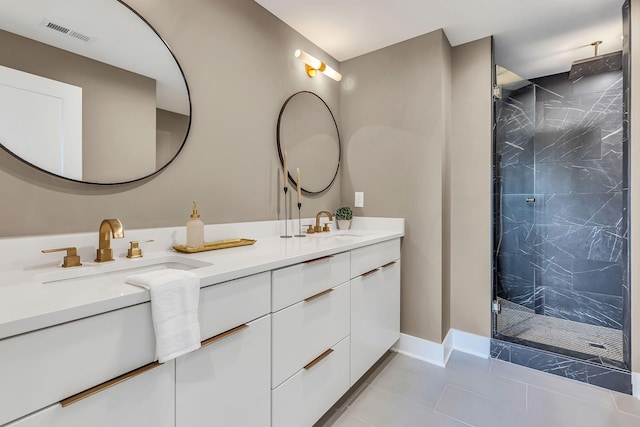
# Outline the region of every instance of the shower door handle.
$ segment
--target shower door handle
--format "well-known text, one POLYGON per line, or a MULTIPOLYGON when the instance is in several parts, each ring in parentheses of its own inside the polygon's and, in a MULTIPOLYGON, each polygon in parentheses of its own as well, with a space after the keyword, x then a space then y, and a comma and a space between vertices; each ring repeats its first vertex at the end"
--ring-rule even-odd
POLYGON ((535 203, 535 198, 531 197, 532 198, 526 198, 526 203, 535 203))

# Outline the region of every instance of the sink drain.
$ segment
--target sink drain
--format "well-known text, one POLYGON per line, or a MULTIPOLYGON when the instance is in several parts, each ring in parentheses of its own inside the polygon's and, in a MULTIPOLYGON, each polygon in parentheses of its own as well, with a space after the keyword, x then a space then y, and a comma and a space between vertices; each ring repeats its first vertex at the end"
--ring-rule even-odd
POLYGON ((589 343, 588 342, 589 346, 597 348, 606 350, 606 347, 604 345, 600 344, 593 343, 589 343))

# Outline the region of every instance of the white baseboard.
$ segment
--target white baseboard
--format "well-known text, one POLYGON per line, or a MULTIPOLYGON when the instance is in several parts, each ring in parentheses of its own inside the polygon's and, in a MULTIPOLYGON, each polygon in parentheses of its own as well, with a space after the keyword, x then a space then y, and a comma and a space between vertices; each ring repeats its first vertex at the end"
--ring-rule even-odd
POLYGON ((632 372, 632 387, 633 395, 635 398, 640 400, 640 373, 638 372, 632 372))
POLYGON ((400 334, 400 338, 393 347, 392 350, 404 355, 431 363, 441 367, 445 367, 453 350, 459 351, 483 358, 488 358, 490 354, 490 339, 485 337, 453 329, 450 329, 442 343, 436 343, 410 335, 404 334, 400 334))
POLYGON ((404 355, 430 363, 438 366, 445 367, 446 365, 445 353, 443 344, 439 344, 426 340, 409 335, 400 333, 400 338, 393 347, 392 350, 404 355))
POLYGON ((453 332, 453 349, 469 354, 484 358, 489 358, 490 354, 490 338, 458 330, 451 329, 449 333, 453 332))

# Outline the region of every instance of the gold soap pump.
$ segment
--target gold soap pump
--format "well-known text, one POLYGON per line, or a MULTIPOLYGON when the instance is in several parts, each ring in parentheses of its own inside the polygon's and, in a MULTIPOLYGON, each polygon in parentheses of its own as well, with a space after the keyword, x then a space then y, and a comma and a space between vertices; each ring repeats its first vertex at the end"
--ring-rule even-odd
POLYGON ((196 203, 194 200, 193 205, 193 210, 189 220, 186 225, 187 242, 186 246, 189 247, 195 248, 204 246, 204 224, 199 215, 197 209, 196 203))

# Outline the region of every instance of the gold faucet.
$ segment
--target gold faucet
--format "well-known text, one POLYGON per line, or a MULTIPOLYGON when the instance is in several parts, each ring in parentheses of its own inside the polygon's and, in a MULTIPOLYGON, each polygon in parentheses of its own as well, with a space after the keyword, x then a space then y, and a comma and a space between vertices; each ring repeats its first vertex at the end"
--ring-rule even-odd
POLYGON ((322 214, 326 214, 331 222, 332 220, 333 222, 333 217, 331 213, 327 211, 320 211, 316 216, 316 221, 314 231, 315 232, 317 233, 323 231, 327 232, 331 230, 329 230, 328 224, 327 224, 323 227, 320 226, 320 218, 322 214))
POLYGON ((110 246, 110 232, 114 238, 124 238, 124 231, 121 222, 117 219, 104 219, 101 224, 99 230, 99 247, 97 250, 96 262, 102 262, 113 261, 113 251, 110 246))

